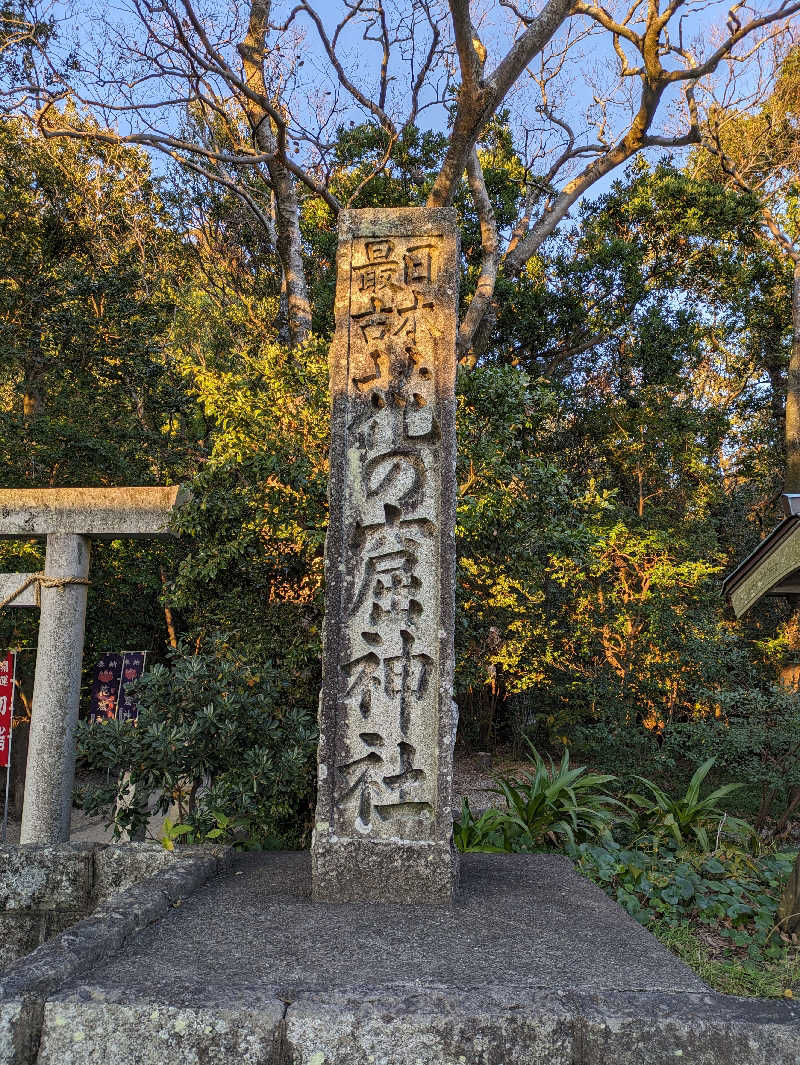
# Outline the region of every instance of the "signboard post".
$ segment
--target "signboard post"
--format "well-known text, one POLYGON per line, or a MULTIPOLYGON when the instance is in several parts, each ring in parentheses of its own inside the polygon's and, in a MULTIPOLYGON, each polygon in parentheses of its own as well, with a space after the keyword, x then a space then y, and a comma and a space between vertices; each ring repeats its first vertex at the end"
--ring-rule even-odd
POLYGON ((2 831, 2 842, 6 842, 9 799, 9 791, 11 771, 11 751, 13 728, 13 711, 14 691, 16 676, 16 654, 9 652, 0 661, 0 767, 6 767, 6 779, 2 831))

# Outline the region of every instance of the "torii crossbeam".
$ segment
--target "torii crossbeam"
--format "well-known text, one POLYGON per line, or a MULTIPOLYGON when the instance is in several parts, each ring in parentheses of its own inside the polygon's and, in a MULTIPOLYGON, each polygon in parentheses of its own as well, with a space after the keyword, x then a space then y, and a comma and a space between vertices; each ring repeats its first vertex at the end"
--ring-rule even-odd
MULTIPOLYGON (((20 843, 55 843, 69 840, 75 761, 75 733, 78 717, 91 539, 160 538, 169 537, 168 524, 172 512, 190 497, 178 487, 125 487, 121 488, 0 489, 0 538, 46 537, 45 572, 37 577, 41 610, 20 843)), ((18 574, 20 586, 32 575, 18 574)), ((28 596, 33 585, 22 594, 28 596)))

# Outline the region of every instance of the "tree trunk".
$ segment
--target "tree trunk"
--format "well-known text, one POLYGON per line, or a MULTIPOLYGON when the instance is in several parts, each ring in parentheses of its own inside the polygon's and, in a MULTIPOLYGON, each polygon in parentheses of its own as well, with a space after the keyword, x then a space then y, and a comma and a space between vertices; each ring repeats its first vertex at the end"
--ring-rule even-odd
POLYGON ((786 460, 785 493, 800 493, 800 256, 794 261, 792 292, 792 341, 787 378, 785 418, 785 440, 786 460))
MULTIPOLYGON (((639 108, 628 130, 612 148, 594 160, 581 172, 569 181, 546 209, 530 231, 506 254, 504 269, 506 276, 514 276, 520 273, 527 261, 534 255, 579 198, 597 182, 633 157, 646 143, 646 134, 652 122, 667 84, 666 80, 659 77, 656 69, 654 79, 647 77, 643 78, 639 108)), ((657 56, 653 55, 648 62, 658 69, 657 56)), ((655 42, 651 40, 644 50, 655 46, 655 42)))
POLYGON ((777 911, 778 925, 782 933, 788 935, 796 931, 800 925, 800 854, 798 856, 791 875, 786 885, 777 911))
MULTIPOLYGON (((174 609, 165 603, 164 610, 169 645, 173 648, 177 648, 178 644, 179 620, 174 609)), ((167 582, 166 573, 163 567, 160 570, 160 576, 162 589, 166 591, 167 582)))
MULTIPOLYGON (((311 308, 302 256, 302 245, 299 206, 295 181, 283 165, 276 158, 267 164, 275 194, 277 250, 281 265, 286 302, 287 323, 290 345, 296 346, 305 340, 311 329, 311 308)), ((263 126, 270 120, 265 118, 263 126)))
MULTIPOLYGON (((788 493, 800 493, 800 256, 794 260, 792 292, 792 343, 787 374, 784 435, 785 451, 785 476, 784 491, 788 493)), ((800 597, 792 596, 788 598, 793 611, 784 629, 789 660, 780 671, 780 681, 785 686, 797 690, 800 685, 800 597)))
POLYGON ((545 209, 530 231, 512 248, 507 252, 503 266, 506 276, 517 276, 532 256, 536 254, 543 243, 555 230, 557 226, 567 215, 570 209, 587 190, 635 155, 643 145, 642 137, 629 134, 617 145, 605 155, 592 162, 580 173, 566 184, 545 209))
POLYGON ((469 157, 485 127, 530 62, 542 51, 568 16, 572 0, 548 0, 538 15, 528 21, 525 31, 508 52, 488 79, 483 80, 486 49, 480 40, 471 19, 469 0, 449 0, 449 4, 462 77, 454 123, 444 161, 427 201, 428 207, 451 206, 469 157))
POLYGON ((785 448, 785 435, 786 419, 785 415, 786 399, 786 386, 783 374, 782 357, 776 352, 769 355, 765 363, 765 368, 770 384, 770 409, 775 429, 776 439, 781 446, 785 448))
POLYGON ((453 129, 451 133, 445 158, 428 197, 426 207, 443 207, 452 205, 468 160, 483 127, 491 116, 491 110, 483 105, 483 98, 479 96, 478 100, 470 100, 464 103, 460 98, 453 129))
MULTIPOLYGON (((26 422, 33 421, 41 412, 44 401, 44 388, 45 362, 42 352, 42 342, 41 329, 37 321, 32 327, 30 348, 25 359, 23 386, 23 415, 26 422)), ((35 301, 33 311, 37 318, 41 312, 40 302, 35 301)))
POLYGON ((42 403, 42 395, 37 383, 26 376, 23 400, 23 414, 26 421, 32 420, 37 416, 41 409, 42 403))
POLYGON ((269 99, 264 69, 271 4, 265 0, 251 0, 247 35, 238 50, 242 58, 248 87, 262 98, 263 104, 249 96, 243 98, 242 103, 252 128, 255 141, 261 151, 270 156, 267 165, 274 194, 276 221, 277 252, 281 265, 287 304, 287 318, 290 343, 294 347, 305 340, 311 329, 311 307, 303 263, 298 201, 295 180, 279 157, 278 142, 268 108, 280 118, 279 112, 269 99))

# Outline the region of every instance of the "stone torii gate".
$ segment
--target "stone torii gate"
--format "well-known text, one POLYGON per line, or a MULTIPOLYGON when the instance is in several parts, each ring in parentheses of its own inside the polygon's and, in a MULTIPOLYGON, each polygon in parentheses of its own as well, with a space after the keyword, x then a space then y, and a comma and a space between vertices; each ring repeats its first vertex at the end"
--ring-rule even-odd
POLYGON ((46 564, 43 574, 16 574, 17 586, 8 589, 9 575, 4 575, 2 600, 9 605, 40 605, 41 610, 20 843, 52 843, 69 841, 75 758, 75 733, 78 717, 91 539, 161 538, 170 536, 167 526, 172 512, 188 499, 188 493, 176 487, 125 487, 117 488, 0 489, 0 539, 46 537, 46 564))

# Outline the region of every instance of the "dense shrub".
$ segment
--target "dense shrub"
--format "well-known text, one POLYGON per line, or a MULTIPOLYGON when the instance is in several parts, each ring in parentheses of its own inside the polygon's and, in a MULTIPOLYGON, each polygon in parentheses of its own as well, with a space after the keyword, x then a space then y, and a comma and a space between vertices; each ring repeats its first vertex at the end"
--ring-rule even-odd
POLYGON ((230 647, 219 639, 204 653, 194 653, 184 646, 171 654, 168 666, 157 665, 136 684, 140 716, 137 725, 113 721, 79 726, 80 767, 106 774, 108 782, 88 786, 81 799, 86 811, 105 810, 118 832, 138 833, 146 824, 148 813, 166 814, 172 804, 178 804, 178 821, 190 825, 199 838, 218 825, 218 814, 234 819, 250 842, 273 846, 300 845, 308 841, 312 812, 316 727, 310 708, 288 707, 286 684, 268 661, 257 669, 236 659, 230 647))
MULTIPOLYGON (((737 946, 752 947, 752 956, 759 956, 774 929, 781 886, 791 871, 795 855, 791 854, 772 854, 756 857, 724 840, 712 851, 680 846, 675 840, 651 837, 640 839, 636 847, 627 848, 609 836, 600 841, 577 845, 569 850, 579 869, 606 889, 635 918, 646 925, 658 919, 675 926, 690 918, 707 926, 737 946)), ((774 949, 775 956, 781 952, 779 942, 774 949)))
POLYGON ((784 822, 800 800, 800 696, 797 691, 779 685, 763 689, 753 686, 718 691, 706 695, 707 710, 687 722, 675 723, 665 734, 666 754, 692 762, 713 755, 719 771, 735 776, 742 784, 758 823, 763 824, 770 815, 784 822))

